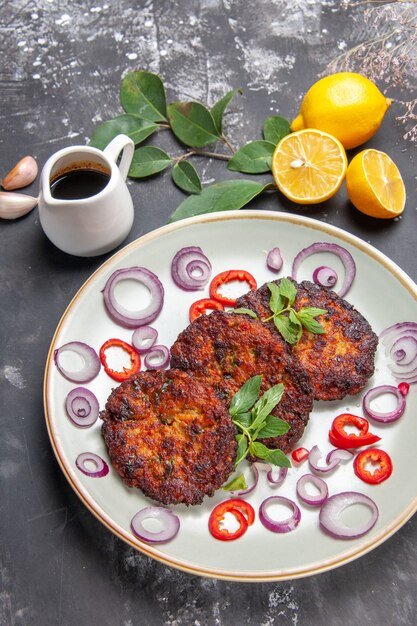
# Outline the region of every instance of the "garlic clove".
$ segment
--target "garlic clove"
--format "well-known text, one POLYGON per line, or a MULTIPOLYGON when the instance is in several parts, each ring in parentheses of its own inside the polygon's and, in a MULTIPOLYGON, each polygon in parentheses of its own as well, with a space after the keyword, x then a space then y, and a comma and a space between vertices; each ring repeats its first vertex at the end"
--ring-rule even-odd
POLYGON ((0 218, 7 219, 16 219, 30 212, 38 203, 38 198, 23 194, 18 193, 0 192, 0 218))
POLYGON ((35 180, 38 173, 38 166, 36 160, 30 156, 26 156, 19 161, 6 175, 3 179, 2 183, 2 187, 7 190, 12 190, 24 187, 30 184, 35 180))

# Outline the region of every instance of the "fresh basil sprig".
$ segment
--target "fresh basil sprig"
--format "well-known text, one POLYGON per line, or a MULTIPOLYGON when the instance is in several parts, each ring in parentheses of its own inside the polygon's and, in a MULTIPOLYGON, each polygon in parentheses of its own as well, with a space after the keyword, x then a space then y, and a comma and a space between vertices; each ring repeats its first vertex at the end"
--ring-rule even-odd
POLYGON ((278 284, 271 282, 267 284, 271 294, 269 305, 272 312, 272 315, 262 320, 264 322, 273 321, 277 330, 289 344, 294 344, 298 342, 302 334, 303 328, 315 334, 322 334, 326 331, 315 318, 319 315, 326 314, 328 310, 315 307, 306 307, 296 311, 293 307, 296 298, 297 292, 296 286, 287 278, 282 278, 278 284))
POLYGON ((229 410, 232 420, 238 430, 237 439, 238 446, 235 467, 249 454, 275 465, 283 467, 291 467, 290 461, 280 449, 270 449, 258 440, 283 435, 288 432, 289 426, 287 422, 271 414, 271 412, 281 400, 285 388, 281 383, 273 386, 260 397, 259 396, 262 379, 262 375, 256 375, 245 382, 232 398, 229 410))

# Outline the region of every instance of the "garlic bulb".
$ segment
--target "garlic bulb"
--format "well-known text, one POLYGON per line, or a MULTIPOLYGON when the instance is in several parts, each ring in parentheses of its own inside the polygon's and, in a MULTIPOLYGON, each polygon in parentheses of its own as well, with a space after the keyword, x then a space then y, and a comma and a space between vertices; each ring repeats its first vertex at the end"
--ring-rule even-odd
POLYGON ((32 183, 35 179, 38 173, 38 166, 36 160, 30 156, 26 156, 19 161, 6 175, 3 179, 2 183, 2 187, 7 190, 12 190, 24 187, 32 183))
POLYGON ((0 192, 0 218, 7 219, 16 219, 28 213, 35 207, 38 202, 38 198, 23 194, 18 193, 0 192))

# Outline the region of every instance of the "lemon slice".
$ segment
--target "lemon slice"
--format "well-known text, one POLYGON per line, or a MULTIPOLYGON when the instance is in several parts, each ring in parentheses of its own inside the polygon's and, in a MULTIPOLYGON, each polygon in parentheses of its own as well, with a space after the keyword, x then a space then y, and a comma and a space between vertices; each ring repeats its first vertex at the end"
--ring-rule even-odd
POLYGON ((278 189, 289 199, 299 204, 312 204, 322 202, 333 196, 340 187, 345 176, 347 167, 347 160, 345 151, 341 143, 337 139, 325 132, 313 129, 305 129, 287 135, 278 143, 272 158, 272 173, 278 189))
POLYGON ((392 160, 386 153, 373 149, 367 149, 362 151, 353 158, 347 170, 346 179, 347 192, 351 201, 358 210, 367 215, 378 218, 387 219, 394 218, 402 213, 405 205, 406 195, 404 183, 398 168, 392 160))

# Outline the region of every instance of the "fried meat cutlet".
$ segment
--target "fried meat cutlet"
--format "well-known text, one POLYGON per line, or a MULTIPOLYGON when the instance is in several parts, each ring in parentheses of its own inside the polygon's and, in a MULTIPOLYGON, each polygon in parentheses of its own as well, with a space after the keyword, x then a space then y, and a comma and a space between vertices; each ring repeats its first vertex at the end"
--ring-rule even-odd
MULTIPOLYGON (((325 334, 314 334, 304 329, 300 340, 292 348, 292 353, 298 357, 301 363, 310 375, 316 400, 335 400, 360 392, 374 372, 374 361, 378 340, 369 323, 354 307, 331 290, 319 286, 309 281, 298 283, 291 281, 297 286, 297 294, 294 306, 295 311, 308 306, 327 309, 327 313, 316 318, 325 329, 325 334)), ((259 288, 248 292, 237 300, 236 307, 243 307, 253 310, 261 320, 271 315, 269 304, 271 293, 266 283, 259 288)), ((274 327, 273 320, 268 325, 274 327)), ((279 284, 278 279, 274 283, 279 284)))
POLYGON ((210 385, 186 372, 171 370, 157 371, 141 371, 113 390, 101 415, 103 420, 102 431, 112 464, 127 486, 140 488, 146 496, 164 504, 200 504, 206 494, 211 496, 225 481, 233 470, 237 449, 235 437, 236 431, 224 403, 216 397, 210 385))
POLYGON ((268 447, 280 448, 283 452, 288 453, 302 436, 312 407, 313 399, 312 387, 309 377, 297 358, 291 354, 287 344, 264 323, 245 315, 215 311, 207 315, 202 315, 181 332, 171 349, 171 367, 192 372, 201 379, 210 381, 216 395, 229 406, 232 396, 253 375, 262 375, 261 394, 277 383, 284 383, 284 393, 281 401, 272 413, 290 423, 290 429, 285 435, 261 440, 268 447))

